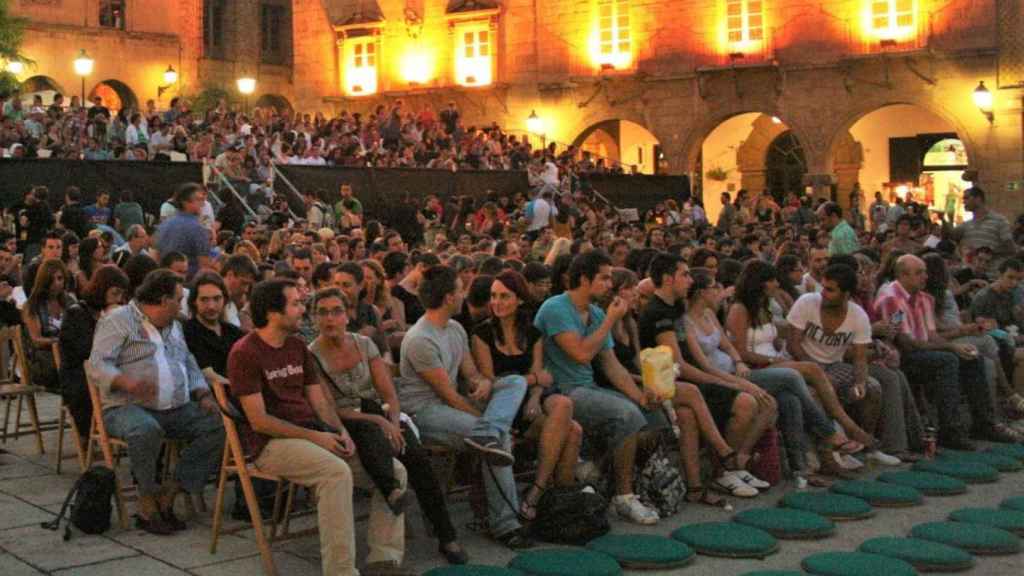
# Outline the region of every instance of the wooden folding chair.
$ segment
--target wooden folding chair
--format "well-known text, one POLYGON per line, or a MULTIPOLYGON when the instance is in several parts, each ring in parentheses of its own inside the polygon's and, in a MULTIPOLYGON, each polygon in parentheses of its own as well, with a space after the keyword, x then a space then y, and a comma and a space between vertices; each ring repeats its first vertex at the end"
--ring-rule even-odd
POLYGON ((265 574, 269 576, 278 576, 272 554, 271 545, 275 540, 281 541, 316 534, 316 528, 290 533, 289 525, 296 485, 290 482, 282 514, 281 501, 285 480, 279 476, 262 472, 244 455, 236 422, 243 417, 229 401, 223 380, 208 376, 207 380, 221 409, 226 438, 217 488, 214 510, 210 553, 215 554, 220 533, 230 534, 248 529, 248 524, 229 530, 222 529, 224 497, 228 476, 236 475, 240 483, 249 512, 265 574), (277 483, 269 535, 266 531, 258 502, 252 483, 252 478, 259 478, 277 483), (283 521, 283 532, 278 536, 278 524, 283 521))
POLYGON ((38 453, 44 454, 45 450, 35 395, 46 392, 44 388, 32 384, 27 356, 20 326, 10 326, 0 329, 0 399, 6 400, 2 436, 2 440, 5 444, 9 436, 15 439, 26 433, 35 434, 38 453), (28 409, 30 420, 27 433, 21 430, 26 426, 21 423, 23 400, 28 409), (17 403, 14 430, 10 431, 9 426, 12 403, 17 403))
MULTIPOLYGON (((92 423, 89 439, 89 444, 85 450, 85 469, 91 468, 93 461, 94 445, 98 445, 106 466, 115 472, 115 499, 117 506, 121 529, 128 529, 128 517, 126 509, 126 503, 131 497, 130 493, 135 486, 123 486, 121 482, 117 477, 116 471, 123 456, 127 451, 127 443, 120 439, 109 435, 105 426, 100 395, 98 389, 87 376, 86 381, 92 404, 92 423)), ((165 476, 169 475, 178 457, 180 444, 173 440, 164 440, 164 455, 165 459, 163 468, 165 476)))
MULTIPOLYGON (((70 428, 75 446, 77 458, 80 468, 84 472, 87 468, 86 463, 88 458, 85 452, 86 447, 83 442, 75 420, 71 415, 62 395, 59 407, 59 418, 57 428, 58 439, 56 463, 56 474, 61 474, 63 460, 67 459, 63 453, 65 431, 70 428)), ((56 367, 59 373, 63 364, 59 344, 53 343, 53 353, 56 367)))

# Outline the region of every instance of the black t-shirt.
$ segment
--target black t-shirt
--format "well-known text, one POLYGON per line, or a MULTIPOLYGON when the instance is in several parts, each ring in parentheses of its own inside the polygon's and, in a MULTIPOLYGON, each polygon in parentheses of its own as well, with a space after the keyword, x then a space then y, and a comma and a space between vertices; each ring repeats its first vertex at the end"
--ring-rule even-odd
POLYGON ((187 346, 195 358, 200 369, 211 367, 220 375, 227 377, 227 362, 229 353, 236 342, 245 335, 238 327, 221 321, 221 336, 217 334, 200 323, 198 319, 193 318, 184 323, 183 330, 187 346))
POLYGON ((349 319, 348 330, 353 332, 357 332, 363 328, 369 326, 379 328, 380 324, 380 320, 373 306, 365 301, 360 301, 356 307, 356 314, 349 319))
POLYGON ((678 340, 682 342, 685 338, 682 326, 682 317, 685 310, 681 301, 671 305, 664 302, 660 297, 655 294, 651 298, 646 307, 642 310, 638 319, 638 330, 641 349, 649 348, 657 346, 657 336, 662 333, 670 331, 675 332, 678 340))
POLYGON ((230 202, 217 213, 217 221, 221 223, 221 230, 234 232, 235 236, 240 236, 245 223, 245 215, 241 208, 230 202))
MULTIPOLYGON (((496 338, 496 333, 501 330, 494 318, 478 324, 472 333, 478 337, 489 347, 492 357, 494 376, 499 377, 510 374, 524 375, 529 373, 532 365, 532 350, 537 341, 542 337, 542 333, 531 323, 526 323, 525 341, 518 343, 517 347, 521 349, 522 353, 514 355, 506 355, 499 350, 496 338)), ((520 318, 520 322, 526 322, 525 318, 520 318)))
POLYGON ((413 294, 400 285, 396 285, 391 288, 391 295, 401 301, 404 306, 406 323, 410 326, 419 320, 419 319, 426 312, 419 300, 417 295, 413 294))

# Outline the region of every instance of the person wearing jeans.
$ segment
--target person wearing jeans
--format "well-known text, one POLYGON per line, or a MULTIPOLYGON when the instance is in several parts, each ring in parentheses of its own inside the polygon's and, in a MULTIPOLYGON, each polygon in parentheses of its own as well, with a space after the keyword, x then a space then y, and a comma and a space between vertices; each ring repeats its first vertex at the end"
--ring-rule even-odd
POLYGON ((427 312, 407 331, 402 343, 400 357, 400 377, 396 383, 401 406, 411 415, 424 441, 440 443, 455 449, 467 447, 479 453, 491 470, 484 472, 485 488, 488 496, 489 530, 499 542, 512 549, 528 548, 533 544, 522 529, 517 518, 518 501, 513 474, 510 429, 527 389, 526 379, 521 376, 510 376, 491 381, 479 372, 470 353, 467 333, 459 323, 451 319, 462 307, 462 283, 454 269, 445 266, 435 266, 424 271, 419 288, 419 298, 427 312), (464 395, 457 383, 460 376, 469 384, 464 395))

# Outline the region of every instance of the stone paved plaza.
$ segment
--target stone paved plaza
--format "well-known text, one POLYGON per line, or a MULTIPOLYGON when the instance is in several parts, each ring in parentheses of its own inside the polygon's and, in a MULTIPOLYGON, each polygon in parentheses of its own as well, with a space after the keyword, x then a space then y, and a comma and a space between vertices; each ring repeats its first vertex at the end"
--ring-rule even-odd
MULTIPOLYGON (((70 542, 62 542, 61 533, 40 529, 40 523, 53 517, 79 472, 73 458, 65 461, 62 475, 55 474, 56 433, 46 436, 47 455, 37 456, 33 439, 24 437, 3 447, 10 453, 0 456, 0 576, 30 576, 42 574, 94 576, 121 574, 155 576, 257 576, 262 569, 251 529, 234 536, 222 536, 217 555, 209 554, 210 522, 209 512, 190 522, 191 529, 171 537, 156 537, 135 529, 123 530, 116 528, 101 536, 75 535, 70 542)), ((1003 474, 997 484, 972 486, 966 495, 947 498, 927 498, 925 505, 901 509, 879 509, 875 517, 864 521, 839 523, 836 536, 821 541, 782 541, 780 552, 762 561, 717 559, 701 556, 686 567, 670 573, 724 576, 759 569, 798 569, 801 558, 822 550, 854 550, 863 540, 880 535, 905 535, 914 524, 942 519, 951 511, 965 506, 995 506, 1009 495, 1024 495, 1024 473, 1003 474)), ((319 575, 319 542, 312 536, 275 545, 275 559, 281 576, 319 575)), ((416 505, 411 506, 407 567, 423 572, 442 563, 433 540, 427 537, 416 505)), ((727 519, 731 513, 690 504, 674 517, 648 529, 613 521, 613 531, 667 534, 684 523, 727 519)), ((504 565, 514 554, 479 535, 461 529, 462 541, 473 559, 481 563, 504 565)), ((968 575, 1019 575, 1024 567, 1024 555, 980 558, 968 575)), ((737 509, 773 505, 791 486, 780 486, 752 501, 737 502, 737 509)), ((465 526, 472 514, 464 496, 451 502, 457 526, 465 526)), ((58 409, 56 396, 41 398, 41 417, 51 419, 58 409)), ((358 530, 360 560, 365 556, 364 529, 358 530)), ((298 519, 297 528, 310 525, 312 516, 298 519)), ((212 509, 213 486, 207 490, 206 500, 212 509)), ((869 471, 861 476, 871 478, 877 471, 869 471)))

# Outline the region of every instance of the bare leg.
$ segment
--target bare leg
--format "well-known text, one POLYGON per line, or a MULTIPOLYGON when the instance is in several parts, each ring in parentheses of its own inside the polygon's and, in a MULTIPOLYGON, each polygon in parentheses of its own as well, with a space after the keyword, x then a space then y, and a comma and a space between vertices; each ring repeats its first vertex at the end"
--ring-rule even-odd
POLYGON ((699 449, 700 433, 698 429, 698 419, 691 407, 679 407, 676 411, 680 433, 679 442, 680 458, 688 487, 701 485, 701 479, 699 457, 699 449))
POLYGON ((564 444, 562 452, 555 473, 556 478, 555 483, 559 486, 572 486, 575 482, 575 468, 578 461, 580 448, 582 440, 582 427, 576 422, 572 420, 569 431, 569 435, 564 444))
MULTIPOLYGON (((779 367, 787 367, 797 370, 812 387, 826 413, 838 421, 840 425, 848 433, 850 437, 865 445, 872 445, 875 439, 853 420, 843 407, 830 381, 824 371, 818 364, 811 362, 784 362, 773 365, 779 367)), ((871 430, 875 429, 872 427, 864 427, 871 430)))
POLYGON ((735 446, 737 453, 736 461, 740 468, 744 468, 751 457, 752 451, 764 431, 774 423, 777 415, 777 409, 759 406, 756 399, 748 393, 740 393, 734 401, 732 415, 727 428, 726 438, 731 446, 735 446))
POLYGON ((540 427, 538 444, 539 448, 538 465, 535 482, 529 489, 523 501, 523 513, 528 517, 535 515, 535 507, 543 489, 546 488, 561 458, 570 435, 572 424, 573 402, 565 395, 553 395, 544 402, 544 416, 537 418, 531 426, 531 432, 540 427))
POLYGON ((673 402, 678 416, 682 410, 687 410, 694 419, 701 437, 711 446, 717 455, 722 456, 732 453, 732 448, 719 431, 699 389, 693 384, 677 381, 676 394, 673 402))
POLYGON ((627 437, 613 453, 613 466, 616 488, 616 495, 625 495, 633 493, 633 480, 636 455, 640 432, 627 437))

